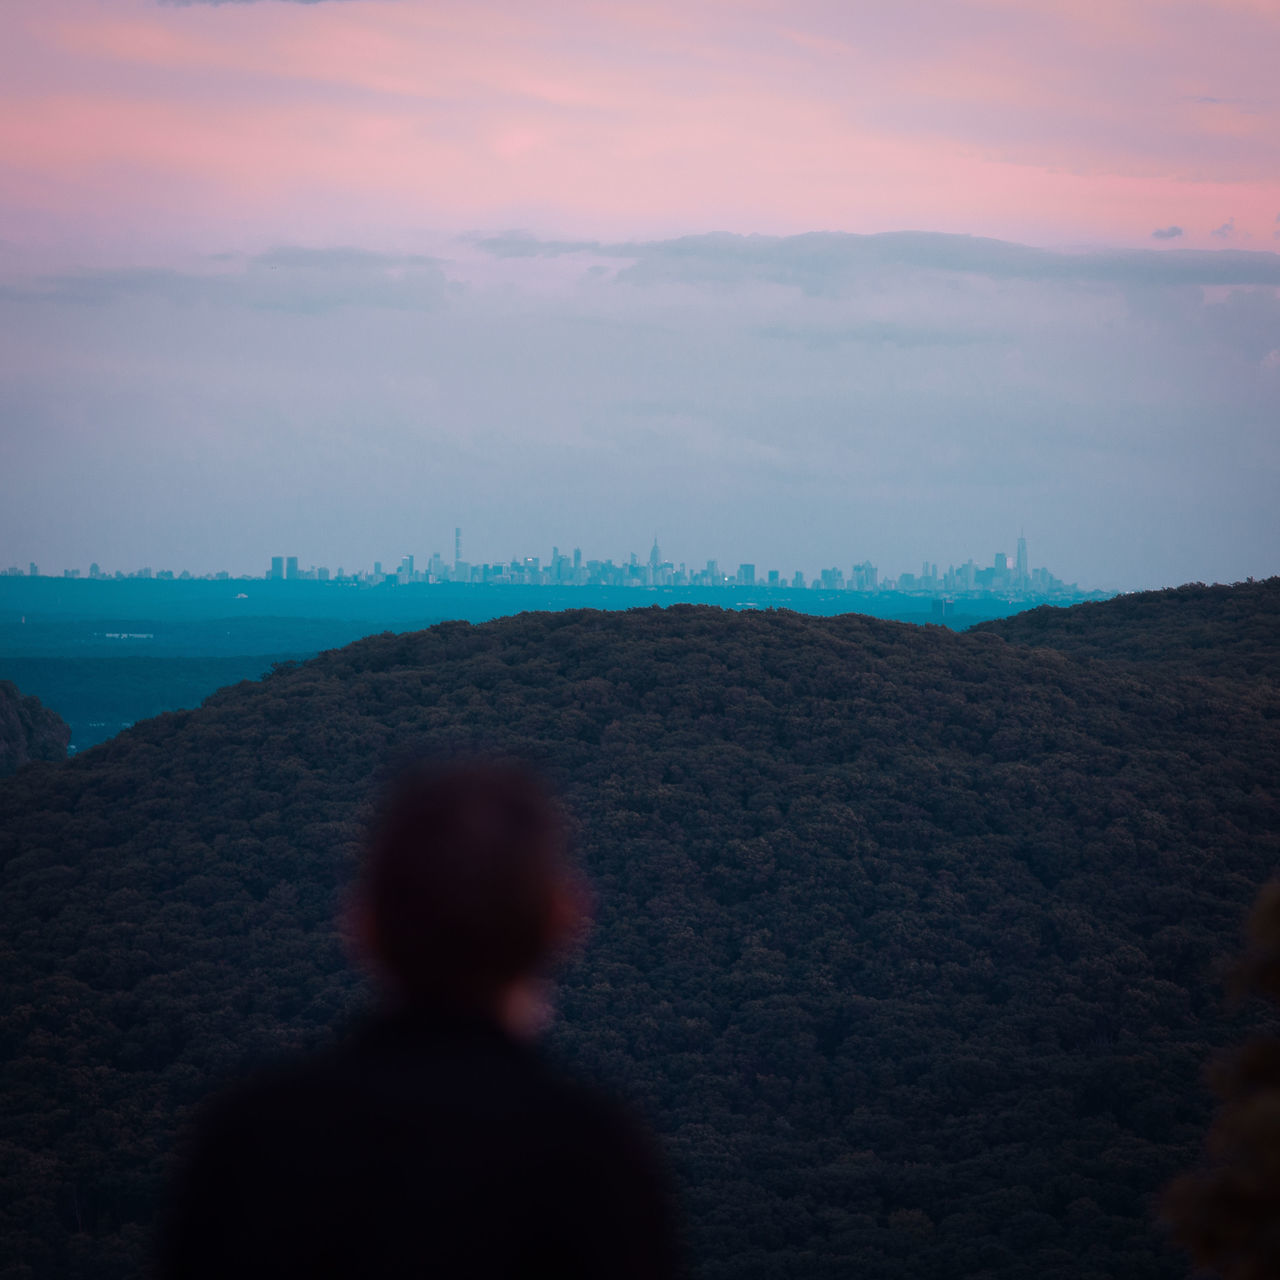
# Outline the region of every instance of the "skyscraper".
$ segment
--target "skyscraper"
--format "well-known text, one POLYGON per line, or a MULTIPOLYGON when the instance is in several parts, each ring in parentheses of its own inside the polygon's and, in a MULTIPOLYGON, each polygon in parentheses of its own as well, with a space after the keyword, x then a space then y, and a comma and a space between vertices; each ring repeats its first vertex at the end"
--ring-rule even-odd
POLYGON ((283 580, 284 576, 284 558, 281 556, 273 556, 271 559, 271 567, 269 575, 270 579, 275 580, 283 580))
POLYGON ((1030 578, 1030 574, 1027 545, 1025 537, 1021 532, 1017 542, 1016 567, 1015 574, 1018 584, 1026 584, 1030 578))
POLYGON ((285 575, 286 580, 295 580, 299 577, 298 566, 298 557, 291 556, 286 558, 285 575))
POLYGON ((462 559, 461 554, 461 527, 455 527, 455 568, 460 564, 462 559))

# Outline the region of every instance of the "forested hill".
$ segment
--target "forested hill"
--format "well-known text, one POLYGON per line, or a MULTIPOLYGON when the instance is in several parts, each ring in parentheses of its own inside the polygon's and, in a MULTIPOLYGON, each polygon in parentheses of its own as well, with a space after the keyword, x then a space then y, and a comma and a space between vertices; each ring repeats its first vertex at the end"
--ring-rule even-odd
MULTIPOLYGON (((600 919, 586 952, 566 975, 552 1049, 578 1071, 621 1086, 661 1129, 681 1181, 699 1277, 1034 1277, 1039 1280, 1186 1275, 1151 1220, 1151 1194, 1197 1156, 1210 1101, 1202 1082, 1205 1058, 1248 1028, 1222 1015, 1219 963, 1236 948, 1243 911, 1280 859, 1280 692, 1071 656, 1048 648, 869 619, 676 609, 540 614, 372 638, 216 694, 200 710, 157 717, 62 765, 35 766, 0 785, 0 1095, 4 1102, 0 1251, 24 1277, 136 1275, 174 1131, 211 1085, 278 1048, 328 1037, 360 998, 331 926, 376 772, 397 753, 491 746, 529 758, 562 787, 581 825, 580 852, 598 890, 600 919)), ((1255 613, 1231 608, 1237 629, 1257 629, 1255 613)))
POLYGON ((52 711, 43 706, 37 698, 23 695, 12 682, 0 679, 0 777, 6 776, 31 760, 57 761, 66 758, 71 729, 52 711))
POLYGON ((1064 608, 1045 606, 973 627, 974 631, 998 635, 1011 642, 1052 647, 1079 656, 1152 664, 1193 674, 1240 679, 1280 680, 1280 576, 1228 586, 1192 584, 1173 589, 1133 594, 1064 608))

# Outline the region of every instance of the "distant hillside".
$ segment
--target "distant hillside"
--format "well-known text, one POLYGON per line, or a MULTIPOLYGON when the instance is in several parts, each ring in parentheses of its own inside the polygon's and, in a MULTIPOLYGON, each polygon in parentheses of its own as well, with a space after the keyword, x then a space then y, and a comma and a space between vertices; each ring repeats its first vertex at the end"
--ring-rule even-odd
MULTIPOLYGON (((26 771, 0 786, 0 1095, 5 1101, 0 1251, 22 1267, 0 1275, 121 1277, 137 1273, 174 1131, 211 1085, 277 1049, 327 1038, 361 999, 331 926, 376 774, 396 754, 489 746, 528 758, 562 787, 581 825, 579 849, 599 893, 600 919, 586 953, 566 975, 552 1049, 582 1074, 617 1083, 655 1119, 682 1181, 699 1277, 1152 1278, 1187 1274, 1151 1222, 1151 1194, 1197 1155, 1209 1106, 1202 1069, 1212 1050, 1244 1033, 1223 1015, 1216 964, 1235 950, 1243 910, 1280 861, 1280 692, 1262 680, 1247 686, 941 630, 866 619, 676 607, 620 613, 564 612, 374 637, 214 695, 201 709, 149 720, 64 765, 26 771)), ((1261 595, 1222 593, 1221 644, 1258 633, 1261 595)))
MULTIPOLYGON (((508 584, 408 584, 361 588, 341 582, 31 578, 0 575, 0 677, 35 695, 72 725, 72 751, 84 750, 110 738, 132 723, 169 711, 194 707, 223 685, 263 675, 275 661, 299 659, 385 631, 419 630, 444 620, 485 621, 530 610, 595 609, 611 611, 688 602, 737 609, 771 606, 827 616, 852 611, 923 624, 934 618, 931 598, 906 594, 758 587, 747 588, 537 587, 508 584)), ((992 594, 963 600, 960 612, 936 618, 956 630, 1022 606, 992 594)))
POLYGON ((70 738, 70 728, 53 712, 44 707, 36 697, 22 695, 14 683, 0 679, 0 777, 13 773, 22 765, 33 760, 55 761, 65 759, 70 738))
POLYGON ((293 660, 311 653, 182 658, 169 656, 0 657, 0 669, 59 713, 70 725, 72 749, 84 750, 111 737, 130 724, 174 709, 195 707, 219 687, 264 675, 276 662, 293 660))
POLYGON ((973 627, 974 631, 998 635, 1011 642, 1052 647, 1077 656, 1161 665, 1191 673, 1218 677, 1280 679, 1280 577, 1228 586, 1192 584, 1173 589, 1135 594, 1061 608, 1045 606, 973 627))

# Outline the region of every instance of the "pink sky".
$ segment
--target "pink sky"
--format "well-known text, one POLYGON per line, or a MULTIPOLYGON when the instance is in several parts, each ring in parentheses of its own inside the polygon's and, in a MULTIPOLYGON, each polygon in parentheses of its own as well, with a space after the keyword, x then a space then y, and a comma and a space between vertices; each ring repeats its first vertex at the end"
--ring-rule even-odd
POLYGON ((609 238, 690 232, 926 229, 980 234, 1046 245, 1095 244, 1279 248, 1280 216, 1280 6, 1271 0, 897 0, 893 5, 819 0, 546 0, 538 6, 491 0, 351 0, 165 5, 139 0, 19 0, 5 7, 7 36, 0 53, 0 238, 11 250, 119 251, 244 249, 272 243, 408 245, 423 231, 511 228, 609 238), (1151 232, 1174 224, 1184 234, 1156 241, 1151 232))

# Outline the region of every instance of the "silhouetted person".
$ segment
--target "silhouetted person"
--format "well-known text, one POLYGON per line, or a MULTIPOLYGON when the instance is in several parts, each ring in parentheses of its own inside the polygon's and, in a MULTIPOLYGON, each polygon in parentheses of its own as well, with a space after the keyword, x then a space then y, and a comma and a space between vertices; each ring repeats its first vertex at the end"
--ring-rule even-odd
POLYGON ((370 837, 351 929, 386 992, 385 1007, 341 1047, 252 1082, 207 1110, 162 1237, 160 1269, 163 1278, 217 1276, 661 1277, 675 1273, 675 1247, 666 1186, 648 1139, 614 1104, 553 1074, 527 1041, 542 1017, 538 995, 542 971, 582 920, 582 894, 566 865, 563 822, 544 792, 521 770, 494 764, 412 772, 395 787, 370 837))
MULTIPOLYGON (((1176 1240, 1188 1250, 1198 1269, 1226 1280, 1271 1280, 1280 1275, 1280 1037, 1268 1036, 1253 1039, 1234 1054, 1216 1063, 1210 1079, 1221 1102, 1209 1133, 1204 1165, 1175 1179, 1164 1191, 1163 1208, 1176 1240)), ((1249 918, 1249 948, 1234 976, 1235 995, 1258 994, 1280 1005, 1280 881, 1273 881, 1261 890, 1249 918)))

